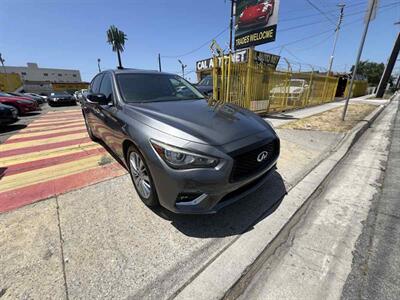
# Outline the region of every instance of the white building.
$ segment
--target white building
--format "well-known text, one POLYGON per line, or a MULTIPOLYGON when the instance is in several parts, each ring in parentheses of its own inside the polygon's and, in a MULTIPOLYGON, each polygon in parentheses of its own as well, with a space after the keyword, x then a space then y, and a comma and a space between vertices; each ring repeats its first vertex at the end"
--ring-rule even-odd
POLYGON ((15 73, 19 74, 23 82, 40 82, 63 83, 76 83, 81 82, 81 76, 79 70, 60 69, 44 68, 39 68, 36 63, 27 63, 27 67, 5 66, 6 73, 15 73))

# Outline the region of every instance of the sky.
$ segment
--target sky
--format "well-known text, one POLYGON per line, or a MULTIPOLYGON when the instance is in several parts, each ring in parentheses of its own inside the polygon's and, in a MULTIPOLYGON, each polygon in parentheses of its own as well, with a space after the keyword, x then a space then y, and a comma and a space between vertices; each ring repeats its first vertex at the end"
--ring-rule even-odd
MULTIPOLYGON (((212 56, 208 44, 215 36, 222 48, 227 48, 229 37, 230 0, 216 0, 111 0, 0 0, 0 51, 8 66, 25 66, 27 62, 36 62, 40 67, 55 68, 80 69, 83 81, 90 81, 97 72, 97 59, 100 58, 102 69, 114 68, 117 63, 116 55, 106 41, 106 31, 110 25, 115 25, 127 34, 126 48, 122 55, 123 65, 127 67, 146 69, 158 69, 157 53, 161 53, 163 71, 181 73, 178 58, 188 65, 186 71, 191 81, 196 81, 195 62, 212 56)), ((311 0, 324 14, 320 13, 305 0, 281 0, 279 13, 277 37, 274 42, 258 46, 257 50, 281 55, 289 59, 294 70, 305 69, 311 64, 317 69, 326 68, 332 50, 335 24, 340 10, 336 6, 339 2, 346 4, 344 18, 336 50, 333 71, 347 71, 354 63, 364 27, 363 20, 368 0, 311 0)), ((394 22, 400 21, 400 0, 379 0, 380 6, 376 19, 371 22, 363 53, 362 59, 386 63, 396 37, 400 29, 394 22)))

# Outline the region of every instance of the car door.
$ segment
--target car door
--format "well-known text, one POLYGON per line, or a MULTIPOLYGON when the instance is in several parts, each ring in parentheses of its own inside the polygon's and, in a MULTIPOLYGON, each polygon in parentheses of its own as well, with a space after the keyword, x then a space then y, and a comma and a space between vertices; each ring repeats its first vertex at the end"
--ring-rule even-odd
MULTIPOLYGON (((99 126, 101 126, 101 121, 99 117, 99 113, 98 104, 92 102, 87 99, 85 99, 83 107, 83 110, 87 121, 92 131, 95 136, 100 138, 100 130, 99 126)), ((104 74, 100 73, 93 79, 90 85, 89 90, 90 93, 99 93, 100 87, 101 82, 104 74)))
POLYGON ((119 109, 115 100, 115 97, 113 79, 111 73, 106 73, 103 78, 101 84, 100 89, 100 93, 105 95, 109 102, 109 104, 100 106, 99 108, 101 112, 100 116, 102 119, 102 130, 101 137, 102 139, 112 151, 122 158, 122 144, 124 139, 124 135, 122 130, 123 124, 118 117, 119 109))

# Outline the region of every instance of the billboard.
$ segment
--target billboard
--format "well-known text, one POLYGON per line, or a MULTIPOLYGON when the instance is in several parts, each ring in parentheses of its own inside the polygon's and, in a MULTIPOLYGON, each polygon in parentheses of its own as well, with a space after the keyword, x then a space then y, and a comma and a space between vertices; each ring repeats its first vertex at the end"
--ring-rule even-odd
MULTIPOLYGON (((276 69, 280 59, 280 56, 268 53, 258 51, 254 51, 254 55, 253 59, 256 64, 260 64, 271 68, 276 69)), ((249 52, 248 54, 249 49, 246 49, 237 51, 232 54, 232 63, 243 63, 248 62, 249 52)), ((213 57, 207 59, 201 60, 196 62, 196 71, 199 72, 212 69, 214 65, 213 57)), ((221 66, 222 57, 218 57, 218 66, 221 66)))
POLYGON ((276 37, 277 24, 278 18, 279 4, 280 0, 236 0, 235 25, 235 44, 234 42, 235 49, 239 49, 258 45, 274 41, 276 37))

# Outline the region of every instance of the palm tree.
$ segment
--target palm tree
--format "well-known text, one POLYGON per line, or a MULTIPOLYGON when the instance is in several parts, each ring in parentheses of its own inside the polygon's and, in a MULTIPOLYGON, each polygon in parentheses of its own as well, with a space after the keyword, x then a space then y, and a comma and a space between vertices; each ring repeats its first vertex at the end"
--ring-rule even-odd
POLYGON ((109 29, 107 31, 107 42, 112 45, 112 50, 117 53, 119 66, 118 68, 122 69, 123 67, 122 66, 121 57, 120 53, 124 51, 125 42, 127 39, 127 37, 125 33, 117 28, 116 26, 112 25, 111 25, 109 29))

